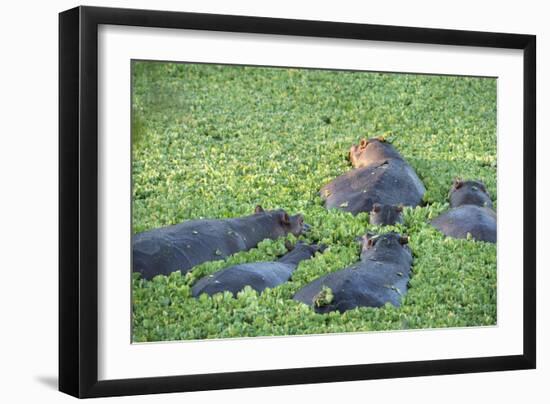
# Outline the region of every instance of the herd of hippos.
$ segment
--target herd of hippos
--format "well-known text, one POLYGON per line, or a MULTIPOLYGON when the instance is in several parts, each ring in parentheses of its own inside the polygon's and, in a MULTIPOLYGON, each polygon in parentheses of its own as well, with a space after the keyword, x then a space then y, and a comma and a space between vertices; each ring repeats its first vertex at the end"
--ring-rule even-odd
MULTIPOLYGON (((150 279, 157 275, 167 275, 178 270, 184 274, 203 262, 223 259, 237 252, 250 250, 264 239, 275 239, 291 234, 298 236, 309 230, 301 214, 291 216, 282 209, 266 211, 257 205, 253 215, 228 219, 193 220, 136 234, 133 238, 132 266, 134 272, 139 272, 143 278, 150 279)), ((357 307, 380 307, 388 303, 399 306, 403 295, 407 292, 413 260, 407 237, 393 232, 377 235, 368 233, 360 238, 361 250, 359 261, 348 267, 313 280, 294 295, 294 299, 310 306, 318 313, 334 311, 344 312, 357 307)), ((321 188, 320 193, 326 208, 337 208, 351 213, 368 212, 370 224, 389 225, 402 222, 402 206, 417 206, 422 203, 425 187, 414 171, 393 146, 381 138, 373 138, 352 146, 349 155, 353 168, 321 188)), ((198 280, 192 287, 192 296, 197 297, 204 293, 210 295, 227 291, 235 295, 247 285, 260 293, 267 288, 273 288, 289 280, 300 262, 324 251, 325 246, 298 241, 294 247, 287 245, 288 252, 276 261, 239 264, 224 269, 198 280)), ((496 217, 491 200, 483 182, 455 180, 449 194, 450 209, 431 221, 432 225, 447 236, 457 238, 468 238, 496 243, 496 217)))

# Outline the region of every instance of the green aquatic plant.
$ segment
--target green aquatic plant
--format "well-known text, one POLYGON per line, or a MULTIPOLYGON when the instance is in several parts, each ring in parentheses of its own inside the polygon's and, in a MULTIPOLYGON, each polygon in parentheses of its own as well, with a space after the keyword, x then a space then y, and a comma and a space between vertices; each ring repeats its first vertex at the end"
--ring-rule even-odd
POLYGON ((134 233, 191 219, 236 217, 250 214, 258 203, 266 209, 283 208, 290 213, 302 212, 312 230, 300 239, 327 244, 327 251, 301 263, 289 282, 260 294, 246 289, 234 299, 229 293, 193 298, 189 289, 198 279, 228 266, 246 262, 274 260, 286 251, 283 239, 263 242, 256 248, 219 261, 203 263, 184 276, 178 272, 146 281, 133 275, 132 291, 133 339, 137 342, 165 340, 218 338, 492 325, 496 324, 496 245, 488 243, 445 238, 427 222, 448 208, 447 195, 454 177, 482 179, 496 205, 496 80, 487 78, 394 74, 144 62, 133 62, 133 118, 139 131, 133 143, 132 180, 132 223, 134 233), (338 210, 325 210, 318 193, 322 185, 351 168, 346 156, 350 146, 364 137, 382 136, 393 144, 414 168, 426 186, 425 206, 404 209, 404 223, 389 227, 369 226, 368 212, 354 216, 338 210), (348 266, 359 259, 360 249, 355 239, 367 231, 382 232, 392 229, 407 235, 414 255, 413 274, 401 307, 359 308, 345 313, 315 314, 312 308, 291 299, 294 293, 313 279, 348 266))

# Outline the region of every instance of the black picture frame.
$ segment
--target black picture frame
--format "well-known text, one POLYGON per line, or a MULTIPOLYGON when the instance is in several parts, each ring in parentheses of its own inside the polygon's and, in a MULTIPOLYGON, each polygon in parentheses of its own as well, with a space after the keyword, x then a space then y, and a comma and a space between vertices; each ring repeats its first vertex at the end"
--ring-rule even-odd
POLYGON ((536 36, 528 35, 389 26, 317 21, 127 9, 78 7, 59 14, 59 308, 59 390, 77 397, 96 397, 314 383, 525 369, 533 369, 536 365, 536 154, 536 36), (524 69, 523 94, 524 115, 523 130, 524 207, 523 252, 523 355, 490 357, 289 369, 98 381, 98 109, 98 28, 100 24, 252 33, 449 45, 518 49, 523 50, 524 69))

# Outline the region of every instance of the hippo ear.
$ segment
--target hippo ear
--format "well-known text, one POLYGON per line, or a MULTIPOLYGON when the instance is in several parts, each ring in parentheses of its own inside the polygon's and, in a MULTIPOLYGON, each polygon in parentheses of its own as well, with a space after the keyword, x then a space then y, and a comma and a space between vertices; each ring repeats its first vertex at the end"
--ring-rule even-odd
POLYGON ((359 146, 360 150, 364 150, 367 146, 368 144, 368 140, 364 138, 360 140, 359 146))
POLYGON ((396 206, 395 210, 400 213, 401 212, 403 211, 403 205, 401 204, 397 206, 396 206))
POLYGON ((381 205, 378 203, 374 203, 372 209, 372 211, 376 213, 381 211, 381 205))
POLYGON ((374 245, 378 237, 378 235, 374 233, 368 232, 363 236, 364 244, 365 245, 369 246, 369 247, 374 245))
POLYGON ((286 225, 289 225, 290 223, 290 218, 288 214, 289 213, 283 212, 281 218, 281 222, 286 225))
POLYGON ((255 208, 254 213, 260 213, 264 212, 264 210, 261 205, 257 205, 255 208))
POLYGON ((464 183, 462 179, 456 178, 453 182, 453 188, 456 190, 460 189, 463 185, 464 183))
POLYGON ((404 235, 399 238, 399 243, 402 245, 408 244, 409 238, 408 236, 404 235))
POLYGON ((367 247, 369 239, 369 235, 365 234, 364 235, 356 237, 355 240, 361 247, 362 250, 365 250, 367 247))

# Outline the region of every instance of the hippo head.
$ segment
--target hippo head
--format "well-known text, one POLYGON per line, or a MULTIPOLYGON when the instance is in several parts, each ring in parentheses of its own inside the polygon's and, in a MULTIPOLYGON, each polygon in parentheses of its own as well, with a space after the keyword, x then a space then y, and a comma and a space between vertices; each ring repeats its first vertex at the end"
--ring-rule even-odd
POLYGON ((382 163, 386 160, 394 158, 402 159, 398 152, 382 137, 367 139, 363 138, 358 145, 352 145, 349 152, 349 158, 353 167, 356 168, 364 167, 369 165, 382 163))
POLYGON ((385 258, 392 260, 401 256, 404 256, 409 259, 412 259, 412 254, 407 244, 409 240, 408 236, 402 235, 395 232, 391 232, 379 235, 375 235, 370 232, 363 236, 361 241, 362 245, 361 259, 380 259, 385 258))
POLYGON ((297 241, 295 245, 293 245, 287 240, 285 243, 285 248, 290 252, 298 251, 308 253, 312 256, 317 252, 321 253, 325 251, 327 247, 325 244, 308 244, 302 240, 297 241))
POLYGON ((260 206, 258 204, 255 209, 254 213, 267 215, 275 225, 274 232, 281 236, 290 233, 297 237, 307 232, 310 228, 310 226, 304 222, 303 214, 298 214, 291 216, 285 210, 281 209, 266 211, 260 206))
POLYGON ((299 241, 293 246, 288 240, 285 242, 285 246, 288 250, 286 254, 278 259, 281 262, 297 265, 300 262, 314 257, 317 252, 322 253, 327 246, 316 244, 308 244, 303 241, 299 241))
POLYGON ((451 207, 457 207, 463 205, 475 205, 483 207, 492 208, 493 207, 492 202, 484 184, 480 181, 455 179, 449 193, 449 198, 451 207))
POLYGON ((402 223, 403 219, 402 215, 403 207, 402 205, 387 205, 376 203, 374 203, 371 211, 369 214, 369 220, 370 224, 375 225, 392 225, 396 223, 402 223))

